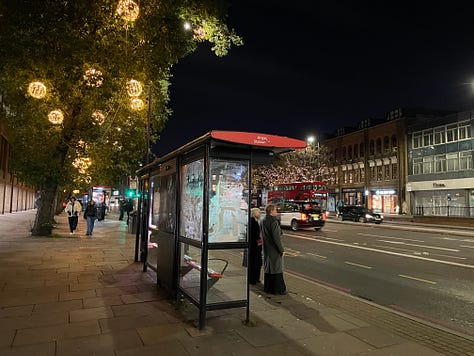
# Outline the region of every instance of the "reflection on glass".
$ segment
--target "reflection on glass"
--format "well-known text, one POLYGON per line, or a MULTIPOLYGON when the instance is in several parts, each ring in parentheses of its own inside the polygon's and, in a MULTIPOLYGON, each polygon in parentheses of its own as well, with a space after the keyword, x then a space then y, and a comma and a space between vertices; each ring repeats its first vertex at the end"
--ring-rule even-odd
POLYGON ((200 265, 201 255, 201 251, 200 249, 184 243, 180 243, 180 253, 181 259, 179 269, 179 279, 178 283, 181 289, 187 294, 194 299, 199 302, 200 296, 200 271, 198 267, 200 265))
POLYGON ((195 161, 181 167, 181 198, 180 221, 180 235, 192 239, 202 241, 202 224, 203 202, 204 165, 204 159, 199 160, 195 161))
POLYGON ((248 177, 249 171, 248 166, 248 162, 212 159, 210 166, 209 185, 210 189, 209 196, 209 242, 232 242, 245 241, 247 237, 248 209, 249 205, 248 177))

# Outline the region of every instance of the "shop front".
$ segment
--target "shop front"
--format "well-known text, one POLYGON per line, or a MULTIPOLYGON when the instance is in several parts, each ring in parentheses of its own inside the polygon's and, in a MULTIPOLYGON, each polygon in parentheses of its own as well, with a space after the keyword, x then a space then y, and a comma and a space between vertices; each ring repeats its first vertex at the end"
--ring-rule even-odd
POLYGON ((388 188, 370 190, 369 208, 378 213, 394 214, 398 214, 400 209, 397 191, 396 189, 388 188))

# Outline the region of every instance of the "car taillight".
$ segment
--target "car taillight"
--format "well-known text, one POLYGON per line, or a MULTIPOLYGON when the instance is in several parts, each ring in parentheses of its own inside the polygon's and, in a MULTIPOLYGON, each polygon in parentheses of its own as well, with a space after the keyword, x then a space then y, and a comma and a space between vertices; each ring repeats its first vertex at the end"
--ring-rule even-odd
POLYGON ((326 220, 327 215, 325 214, 327 213, 322 213, 322 219, 325 220, 326 220))
POLYGON ((301 220, 307 220, 307 215, 303 213, 301 215, 301 220))

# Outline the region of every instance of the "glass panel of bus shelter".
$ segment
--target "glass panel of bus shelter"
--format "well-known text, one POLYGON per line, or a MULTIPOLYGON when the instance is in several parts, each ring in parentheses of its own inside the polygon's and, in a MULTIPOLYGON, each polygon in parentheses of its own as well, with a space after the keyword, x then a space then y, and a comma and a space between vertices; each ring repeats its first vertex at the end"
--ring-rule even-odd
POLYGON ((209 194, 209 243, 232 242, 241 242, 247 240, 247 232, 249 201, 249 189, 248 185, 249 177, 249 161, 233 161, 217 159, 211 159, 210 165, 209 184, 210 189, 209 194))
POLYGON ((179 246, 180 248, 180 254, 181 258, 179 268, 179 276, 178 285, 186 294, 194 299, 198 302, 200 301, 200 277, 201 255, 201 249, 185 243, 180 242, 179 246))
POLYGON ((204 159, 200 159, 182 166, 181 169, 181 186, 180 209, 180 221, 179 232, 180 236, 195 240, 202 241, 203 203, 204 171, 204 159))
POLYGON ((150 206, 151 206, 149 219, 148 238, 148 242, 147 246, 148 250, 147 263, 152 267, 156 268, 157 264, 157 235, 152 233, 157 229, 158 225, 159 208, 160 194, 160 181, 159 176, 155 175, 150 178, 150 206))
POLYGON ((207 299, 206 303, 208 304, 247 300, 247 268, 243 266, 244 249, 222 249, 220 250, 209 250, 208 253, 207 299))

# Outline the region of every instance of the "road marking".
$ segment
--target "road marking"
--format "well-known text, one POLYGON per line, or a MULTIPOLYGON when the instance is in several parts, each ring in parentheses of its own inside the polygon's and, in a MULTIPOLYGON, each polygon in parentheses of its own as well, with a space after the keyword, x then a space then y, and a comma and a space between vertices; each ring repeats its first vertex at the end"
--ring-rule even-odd
POLYGON ((460 245, 460 247, 469 248, 474 249, 474 246, 466 245, 460 245))
POLYGON ((473 242, 474 244, 474 239, 463 239, 459 241, 466 242, 473 242))
POLYGON ((391 241, 381 240, 377 240, 377 241, 389 243, 394 244, 402 244, 402 245, 418 247, 425 248, 440 250, 445 251, 455 252, 459 252, 461 250, 447 248, 432 246, 424 245, 412 244, 401 242, 391 241))
POLYGON ((452 256, 448 255, 436 254, 432 254, 430 255, 444 257, 448 258, 457 259, 465 260, 468 259, 464 257, 452 256))
POLYGON ((374 247, 383 248, 394 250, 404 251, 408 252, 419 253, 419 251, 412 250, 404 248, 399 248, 390 246, 378 245, 373 245, 374 247))
POLYGON ((313 253, 309 252, 306 254, 313 256, 325 259, 327 259, 327 257, 325 256, 320 255, 313 253))
POLYGON ((460 239, 455 238, 447 237, 442 238, 445 240, 453 241, 457 241, 460 239))
POLYGON ((324 227, 324 231, 327 232, 338 232, 338 230, 333 230, 325 228, 324 227))
POLYGON ((396 237, 384 235, 372 234, 359 233, 357 234, 362 236, 379 237, 386 238, 397 239, 409 241, 420 242, 426 242, 422 240, 411 239, 396 237))
POLYGON ((322 236, 320 237, 328 240, 337 241, 341 242, 339 241, 346 241, 342 239, 331 238, 322 236))
POLYGON ((345 261, 345 263, 351 265, 362 268, 367 269, 372 269, 372 267, 370 266, 363 265, 347 261, 345 261))
POLYGON ((419 278, 406 275, 399 274, 398 276, 401 277, 414 280, 426 283, 433 284, 437 284, 437 282, 427 280, 419 278))
POLYGON ((338 242, 328 241, 321 239, 308 238, 303 235, 292 234, 287 232, 285 235, 291 237, 302 239, 304 239, 318 243, 321 243, 337 245, 352 248, 381 253, 391 255, 398 256, 427 261, 438 263, 465 268, 474 269, 474 265, 464 264, 455 262, 447 261, 425 257, 417 256, 406 254, 389 251, 368 247, 338 242))

